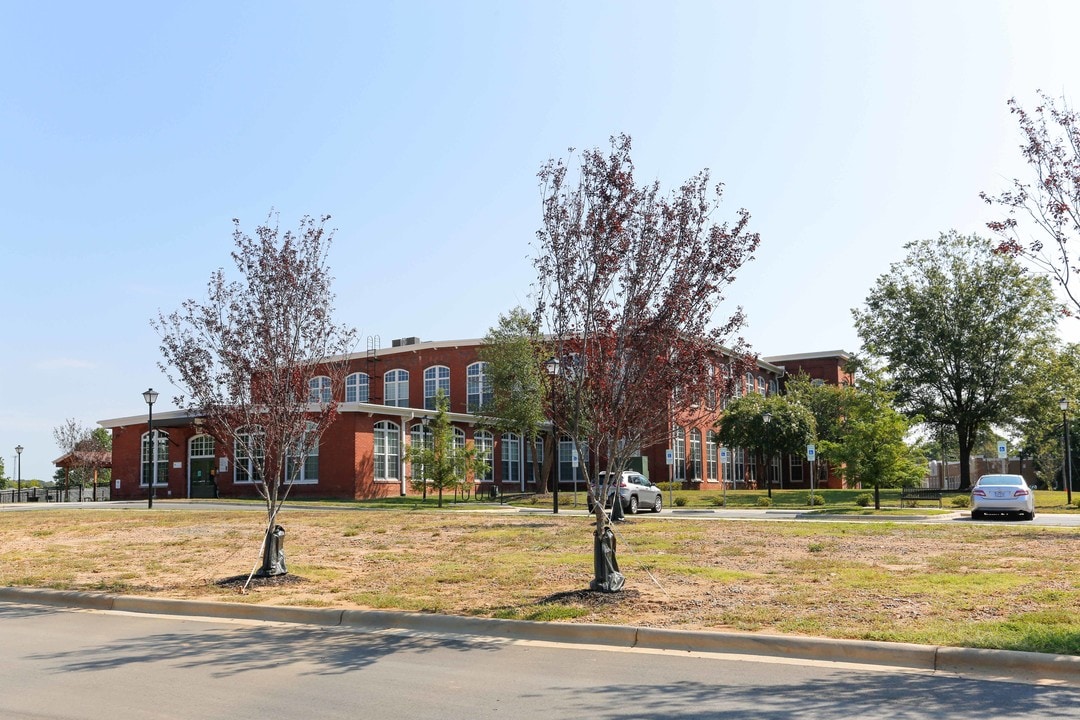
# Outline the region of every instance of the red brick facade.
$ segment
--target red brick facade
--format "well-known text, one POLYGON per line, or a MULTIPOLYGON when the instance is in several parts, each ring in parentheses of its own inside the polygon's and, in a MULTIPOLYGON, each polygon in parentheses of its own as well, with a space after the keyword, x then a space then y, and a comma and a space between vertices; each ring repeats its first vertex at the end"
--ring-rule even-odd
MULTIPOLYGON (((322 437, 319 448, 317 481, 294 485, 289 496, 362 499, 413 493, 408 480, 411 470, 405 457, 412 427, 434 413, 425 409, 425 370, 438 365, 448 368, 450 411, 453 424, 463 432, 467 444, 473 444, 478 433, 487 432, 467 410, 468 368, 478 361, 479 340, 430 343, 411 342, 358 357, 349 362, 349 371, 368 374, 368 402, 347 402, 339 396, 339 416, 322 437), (384 376, 395 369, 408 372, 408 406, 385 406, 384 376), (386 477, 376 477, 376 431, 397 436, 399 451, 395 458, 385 454, 386 477)), ((211 465, 215 489, 223 497, 256 496, 254 485, 237 483, 230 450, 215 444, 212 458, 192 456, 192 439, 201 434, 190 416, 180 410, 155 414, 154 427, 167 434, 167 459, 155 491, 158 498, 186 498, 214 487, 196 482, 211 465)), ((675 451, 676 466, 667 465, 668 442, 644 449, 641 462, 643 471, 656 483, 673 479, 693 485, 720 487, 719 444, 708 441, 723 407, 715 407, 674 413, 673 438, 681 436, 681 452, 675 451)), ((113 430, 113 497, 119 499, 146 498, 148 485, 140 482, 142 468, 141 447, 147 428, 146 419, 138 416, 102 421, 101 425, 113 430)), ((523 442, 492 432, 491 478, 505 492, 542 489, 533 480, 523 442), (504 463, 503 450, 516 450, 517 462, 504 463)), ((771 361, 761 361, 748 391, 775 392, 785 369, 771 361)), ((563 462, 553 464, 562 488, 573 488, 575 473, 564 449, 563 462)), ((734 486, 747 487, 760 469, 745 461, 734 486)), ((813 369, 826 375, 834 371, 823 358, 813 369)), ((791 476, 782 465, 776 486, 789 486, 782 479, 791 476)), ((663 399, 655 411, 671 416, 663 399)), ((210 439, 203 438, 195 442, 205 450, 210 439)), ((732 461, 726 470, 729 475, 739 467, 732 461)), ((490 480, 476 483, 486 489, 490 480)))

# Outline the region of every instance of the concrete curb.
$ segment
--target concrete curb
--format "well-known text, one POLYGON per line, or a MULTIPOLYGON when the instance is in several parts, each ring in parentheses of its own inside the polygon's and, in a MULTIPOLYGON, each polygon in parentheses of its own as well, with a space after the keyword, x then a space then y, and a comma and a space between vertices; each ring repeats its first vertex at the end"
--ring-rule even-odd
POLYGON ((722 632, 691 631, 614 625, 541 622, 390 611, 372 611, 254 605, 235 603, 120 596, 96 593, 0 586, 0 601, 109 611, 267 621, 325 626, 345 626, 371 630, 397 630, 631 648, 769 656, 793 659, 864 664, 961 675, 986 676, 1030 681, 1041 680, 1080 681, 1080 657, 1039 653, 880 642, 722 632))

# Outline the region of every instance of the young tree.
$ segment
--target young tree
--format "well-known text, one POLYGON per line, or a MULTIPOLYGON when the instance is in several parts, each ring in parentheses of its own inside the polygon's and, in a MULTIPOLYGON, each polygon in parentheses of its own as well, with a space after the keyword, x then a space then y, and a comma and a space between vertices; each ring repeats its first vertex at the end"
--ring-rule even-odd
POLYGON ((333 233, 323 229, 329 215, 316 220, 304 216, 297 231, 280 232, 276 212, 250 237, 234 218, 234 261, 239 280, 229 280, 222 268, 211 275, 206 301, 188 300, 169 316, 160 314, 154 324, 161 338, 162 370, 183 391, 174 402, 200 417, 231 459, 235 473, 254 482, 266 505, 266 526, 260 575, 284 574, 284 551, 278 553, 283 532, 277 529, 278 513, 308 456, 316 449, 322 434, 334 419, 350 352, 354 346, 355 330, 332 323, 333 297, 327 256, 333 233))
MULTIPOLYGON (((731 400, 717 424, 720 442, 730 448, 743 448, 756 451, 764 468, 767 459, 779 454, 783 455, 802 454, 814 437, 814 417, 808 409, 784 396, 763 397, 756 392, 731 400)), ((768 495, 772 496, 772 484, 767 482, 768 495)))
POLYGON ((74 419, 67 419, 63 424, 53 429, 54 439, 64 455, 65 463, 63 470, 63 487, 65 492, 74 485, 82 489, 88 485, 92 487, 102 482, 109 483, 109 471, 105 469, 111 464, 111 434, 104 428, 92 428, 84 426, 74 419))
POLYGON ((1030 114, 1013 98, 1008 101, 1009 111, 1017 117, 1024 140, 1019 147, 1033 174, 1032 180, 1012 179, 1011 188, 995 196, 983 192, 979 195, 989 204, 996 204, 1007 210, 1006 217, 986 224, 1003 239, 997 251, 1027 258, 1036 267, 1051 277, 1063 290, 1074 314, 1080 310, 1080 294, 1074 286, 1075 275, 1080 271, 1080 172, 1080 117, 1062 96, 1059 106, 1055 99, 1039 90, 1041 101, 1030 114))
POLYGON ((425 425, 421 442, 411 445, 408 452, 408 458, 414 469, 413 487, 426 493, 428 487, 438 491, 438 507, 442 507, 444 490, 458 487, 469 480, 470 475, 481 475, 487 472, 488 466, 476 451, 475 447, 455 445, 453 428, 448 414, 449 400, 440 389, 436 397, 436 411, 430 422, 425 425))
POLYGON ((948 425, 956 433, 960 452, 961 490, 970 487, 970 455, 981 428, 1008 420, 1032 365, 1032 359, 1052 344, 1055 319, 1053 294, 1045 278, 1026 273, 1012 257, 994 252, 991 242, 976 236, 962 236, 953 231, 938 238, 908 243, 908 256, 878 279, 862 310, 853 309, 856 327, 868 355, 882 360, 895 390, 897 406, 910 417, 919 416, 933 426, 948 425))
POLYGON ((481 397, 486 399, 476 411, 486 417, 485 422, 501 432, 517 434, 524 438, 529 447, 535 447, 538 439, 543 435, 545 439, 543 468, 539 467, 538 453, 532 452, 533 478, 548 478, 554 455, 553 435, 541 433, 547 417, 548 381, 544 364, 550 357, 549 347, 540 335, 536 319, 519 306, 499 318, 498 324, 489 330, 479 351, 479 358, 488 364, 487 370, 490 381, 490 394, 486 395, 481 388, 481 397))
MULTIPOLYGON (((708 171, 702 171, 666 197, 657 182, 639 186, 635 180, 629 136, 612 137, 610 153, 595 149, 582 152, 580 169, 574 178, 563 161, 551 159, 538 172, 542 191, 542 228, 537 232, 538 318, 550 336, 554 357, 561 364, 553 382, 554 430, 573 439, 581 457, 604 458, 607 471, 603 488, 593 488, 588 461, 580 463, 595 510, 593 587, 609 592, 622 588, 623 578, 615 569, 614 536, 602 502, 636 453, 649 445, 666 440, 670 432, 665 406, 689 412, 692 398, 697 402, 725 376, 711 371, 719 361, 720 345, 744 322, 740 309, 718 327, 712 325, 714 313, 728 285, 759 243, 758 235, 747 231, 749 213, 740 209, 733 225, 713 222, 712 214, 721 196, 721 184, 710 190, 708 171)), ((734 352, 745 353, 740 341, 734 352)))

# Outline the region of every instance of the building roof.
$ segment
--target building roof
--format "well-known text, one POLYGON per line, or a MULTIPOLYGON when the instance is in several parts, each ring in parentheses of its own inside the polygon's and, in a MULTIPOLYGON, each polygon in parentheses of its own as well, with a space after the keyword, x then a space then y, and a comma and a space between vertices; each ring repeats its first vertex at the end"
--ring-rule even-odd
POLYGON ((830 351, 824 351, 771 356, 760 358, 766 362, 781 365, 786 362, 820 359, 837 358, 846 361, 851 359, 851 354, 843 350, 834 350, 830 351))

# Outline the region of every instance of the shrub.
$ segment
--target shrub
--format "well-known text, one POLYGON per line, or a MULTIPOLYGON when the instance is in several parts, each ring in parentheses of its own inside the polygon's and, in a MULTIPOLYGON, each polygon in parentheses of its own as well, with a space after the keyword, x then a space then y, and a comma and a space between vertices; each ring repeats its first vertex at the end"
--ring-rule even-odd
POLYGON ((773 503, 772 498, 765 496, 761 496, 757 498, 757 506, 762 507, 771 507, 773 503))
POLYGON ((866 507, 870 506, 873 502, 873 493, 863 493, 856 496, 855 501, 856 504, 861 507, 866 507))
POLYGON ((824 551, 825 547, 824 543, 820 542, 811 542, 808 546, 808 550, 812 553, 816 553, 824 551))
POLYGON ((825 500, 823 496, 815 493, 808 497, 808 505, 815 506, 824 506, 825 500))
POLYGON ((963 494, 953 496, 950 500, 950 505, 953 507, 962 508, 966 508, 970 506, 970 496, 963 494))
POLYGON ((725 497, 721 495, 716 495, 711 498, 711 502, 713 506, 719 507, 723 507, 725 504, 725 497))
POLYGON ((684 496, 676 496, 674 499, 674 504, 679 507, 684 507, 687 503, 687 498, 684 496))

